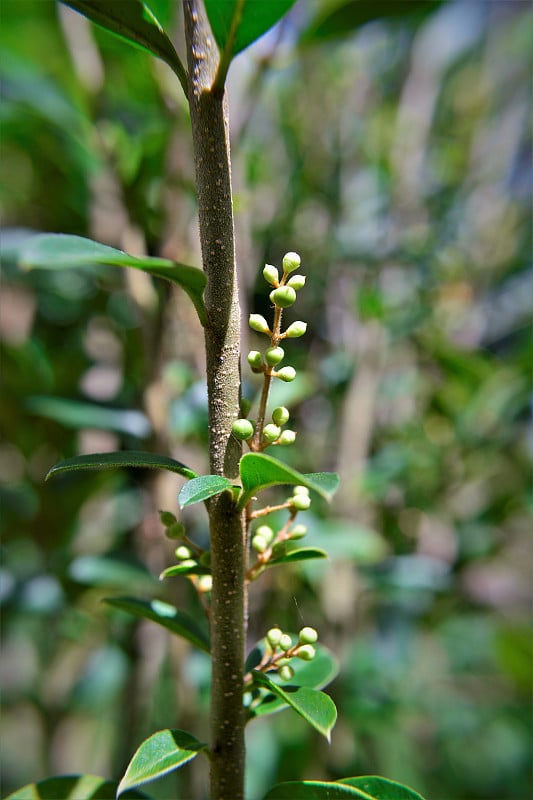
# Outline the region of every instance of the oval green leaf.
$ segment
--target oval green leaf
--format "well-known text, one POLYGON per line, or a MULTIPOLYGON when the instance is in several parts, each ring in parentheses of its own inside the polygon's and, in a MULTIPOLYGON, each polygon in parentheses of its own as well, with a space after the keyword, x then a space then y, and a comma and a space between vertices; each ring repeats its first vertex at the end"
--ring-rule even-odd
POLYGON ((104 600, 108 605, 122 610, 138 618, 144 618, 152 621, 187 640, 192 644, 206 652, 210 653, 210 644, 208 632, 201 627, 192 617, 172 605, 157 599, 147 600, 130 597, 112 597, 104 600))
POLYGON ((378 776, 359 776, 339 780, 338 783, 359 789, 375 800, 425 800, 422 796, 412 789, 394 781, 378 776))
POLYGON ((285 484, 294 485, 303 485, 321 496, 329 502, 332 498, 339 485, 339 476, 335 473, 318 473, 304 474, 297 471, 269 455, 256 453, 247 453, 240 459, 240 471, 243 489, 239 502, 241 508, 245 506, 255 493, 272 486, 285 484))
POLYGON ((142 451, 120 451, 116 452, 89 454, 78 456, 64 460, 53 466, 46 476, 46 480, 59 474, 74 471, 109 469, 131 467, 135 468, 164 469, 181 475, 187 478, 195 478, 196 473, 181 463, 171 458, 142 451))
MULTIPOLYGON (((196 268, 166 259, 149 257, 137 258, 111 247, 79 236, 60 234, 43 234, 29 238, 27 246, 23 247, 19 263, 22 268, 58 269, 100 265, 109 266, 129 267, 141 270, 157 277, 165 279, 185 290, 194 304, 201 323, 205 326, 207 318, 203 297, 206 282, 206 278, 203 272, 196 268)), ((112 8, 118 8, 122 3, 114 3, 112 8)))
POLYGON ((295 542, 283 542, 273 548, 273 554, 271 558, 265 565, 267 567, 313 559, 322 559, 328 557, 327 553, 323 550, 319 548, 309 547, 298 547, 295 542))
POLYGON ((120 2, 111 2, 107 0, 61 0, 66 4, 103 28, 129 43, 142 49, 163 60, 172 69, 179 79, 186 96, 187 94, 187 75, 182 63, 171 42, 157 19, 146 3, 135 0, 120 0, 120 2))
POLYGON ((268 0, 268 2, 257 2, 257 0, 205 0, 205 6, 212 31, 218 46, 229 62, 232 58, 262 36, 281 19, 294 4, 295 0, 268 0))
POLYGON ((156 579, 142 566, 106 556, 80 556, 72 561, 68 570, 69 577, 82 585, 111 587, 122 590, 153 590, 157 588, 156 579))
POLYGON ((331 731, 337 719, 337 710, 331 698, 323 692, 305 686, 285 685, 283 688, 262 672, 252 671, 253 682, 258 686, 269 689, 269 691, 295 710, 303 718, 330 742, 331 731))
POLYGON ((208 744, 202 743, 189 733, 179 730, 171 730, 167 729, 155 733, 142 743, 135 753, 117 790, 117 798, 125 791, 156 779, 180 767, 197 756, 197 754, 206 748, 208 744))
MULTIPOLYGON (((36 783, 27 785, 10 794, 5 800, 115 800, 117 788, 117 783, 94 775, 70 775, 66 776, 52 777, 36 783)), ((124 794, 124 800, 150 800, 143 792, 132 789, 124 794)))
POLYGON ((185 564, 177 564, 163 570, 158 578, 162 580, 169 577, 180 576, 205 575, 211 574, 211 570, 209 568, 199 564, 189 566, 185 564))
POLYGON ((75 429, 92 427, 103 430, 111 430, 125 433, 140 439, 147 437, 151 431, 151 425, 147 417, 141 412, 136 410, 111 408, 93 403, 80 402, 64 398, 39 395, 29 397, 25 404, 32 414, 61 423, 63 427, 69 427, 75 429))
POLYGON ((373 800, 371 796, 360 790, 339 783, 314 781, 291 781, 278 784, 271 789, 264 798, 264 800, 306 800, 373 800))
POLYGON ((222 476, 212 475, 203 475, 205 476, 195 477, 184 485, 181 490, 178 497, 178 501, 181 508, 200 502, 204 501, 228 489, 232 489, 232 483, 226 478, 222 476))

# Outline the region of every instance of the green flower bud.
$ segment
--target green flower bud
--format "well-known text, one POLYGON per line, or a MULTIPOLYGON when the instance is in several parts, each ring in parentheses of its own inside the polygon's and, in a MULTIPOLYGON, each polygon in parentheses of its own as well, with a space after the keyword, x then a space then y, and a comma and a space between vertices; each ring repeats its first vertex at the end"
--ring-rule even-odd
POLYGON ((282 263, 284 272, 289 273, 295 271, 299 267, 301 263, 301 259, 298 253, 293 252, 289 252, 284 255, 282 263))
POLYGON ((281 308, 287 308, 294 304, 296 297, 296 292, 292 287, 286 286, 281 286, 271 292, 269 296, 272 303, 281 308))
POLYGON ((289 419, 290 415, 288 409, 285 407, 278 407, 273 410, 272 415, 273 422, 277 425, 281 426, 287 423, 289 419))
POLYGON ((306 486, 300 485, 296 485, 293 489, 293 494, 296 495, 296 494, 309 495, 309 490, 306 486))
POLYGON ((314 644, 318 639, 318 634, 316 630, 312 627, 306 626, 300 630, 299 635, 299 642, 304 645, 309 644, 314 644))
POLYGON ((283 634, 279 627, 273 627, 267 632, 266 637, 268 642, 272 648, 276 648, 279 643, 281 638, 283 634))
POLYGON ((263 436, 264 440, 270 443, 276 441, 279 437, 281 433, 281 429, 277 426, 273 424, 267 424, 263 430, 263 436))
POLYGON ((291 366, 286 366, 276 371, 272 374, 276 377, 286 382, 290 382, 294 380, 296 376, 296 370, 291 366))
POLYGON ((240 440, 246 440, 250 438, 253 434, 254 428, 252 424, 249 420, 243 418, 235 420, 232 426, 232 432, 235 437, 240 440))
POLYGON ((292 645, 292 641, 291 637, 287 634, 283 634, 280 639, 279 644, 280 648, 285 651, 289 650, 292 645))
POLYGON ((262 315, 256 314, 250 314, 249 319, 249 324, 250 328, 260 333, 270 334, 270 329, 266 320, 262 315))
POLYGON ((290 278, 286 285, 290 286, 292 288, 297 291, 303 288, 305 284, 306 280, 306 276, 298 274, 290 278))
POLYGON ((179 561, 184 561, 191 558, 192 554, 191 550, 185 546, 179 546, 175 551, 176 556, 179 561))
POLYGON ((290 539, 299 539, 304 537, 307 533, 307 526, 298 524, 293 526, 290 531, 290 539))
POLYGON ((250 412, 252 405, 251 401, 248 399, 243 397, 240 401, 240 411, 243 417, 247 417, 249 412, 250 412))
POLYGON ((252 547, 259 553, 263 553, 267 550, 268 546, 267 540, 263 537, 259 535, 255 535, 252 539, 252 547))
POLYGON ((297 657, 305 661, 309 661, 313 659, 316 655, 316 651, 314 647, 310 644, 305 644, 300 647, 296 653, 297 657))
POLYGON ((296 437, 296 432, 292 430, 288 429, 282 432, 277 443, 279 445, 286 446, 294 444, 296 437))
POLYGON ((271 366, 275 366, 282 361, 285 355, 283 348, 279 347, 271 347, 266 350, 265 355, 265 359, 267 363, 271 366))
POLYGON ((207 551, 203 552, 199 559, 199 562, 202 566, 209 567, 211 566, 211 553, 208 549, 207 551))
POLYGON ((274 286, 278 286, 279 282, 279 274, 277 269, 274 265, 266 264, 263 270, 263 276, 268 283, 274 286))
POLYGON ((251 350, 248 354, 247 359, 248 363, 251 368, 253 372, 261 372, 263 367, 263 363, 262 356, 260 352, 255 350, 251 350))
POLYGON ((286 330, 284 335, 288 338, 298 338, 302 336, 306 333, 307 327, 307 323, 302 321, 294 321, 286 330))
POLYGON ((285 681, 288 681, 292 679, 294 675, 294 670, 291 666, 287 665, 283 665, 283 666, 279 668, 278 673, 281 679, 285 681))
POLYGON ((202 593, 206 593, 212 590, 212 575, 203 575, 198 577, 198 580, 196 584, 197 590, 202 593))
POLYGON ((197 566, 197 562, 193 559, 186 559, 181 562, 180 566, 187 567, 195 567, 197 566))
POLYGON ((255 535, 259 535, 263 538, 270 544, 274 537, 274 532, 270 526, 266 525, 261 525, 255 530, 255 535))
POLYGON ((182 538, 185 532, 185 527, 183 523, 177 521, 165 529, 165 535, 170 539, 176 540, 182 538))
POLYGON ((292 658, 288 657, 282 657, 277 660, 277 666, 280 667, 290 664, 292 658))
POLYGON ((310 508, 311 503, 311 499, 308 495, 298 494, 292 497, 292 507, 299 511, 304 511, 310 508))
POLYGON ((177 522, 176 517, 171 512, 167 511, 160 511, 159 513, 161 522, 165 527, 169 527, 177 522))

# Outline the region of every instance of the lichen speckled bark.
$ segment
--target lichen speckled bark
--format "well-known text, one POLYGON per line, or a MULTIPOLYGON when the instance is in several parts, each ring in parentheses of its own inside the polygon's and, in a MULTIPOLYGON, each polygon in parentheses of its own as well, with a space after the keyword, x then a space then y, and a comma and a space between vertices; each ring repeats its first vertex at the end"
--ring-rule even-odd
MULTIPOLYGON (((226 100, 222 93, 210 91, 217 64, 218 54, 200 0, 185 0, 184 8, 189 74, 189 100, 193 137, 203 266, 208 279, 205 297, 208 319, 205 331, 208 388, 211 473, 233 478, 237 476, 242 447, 231 435, 231 426, 238 413, 240 386, 240 317, 235 259, 231 180, 226 100)), ((242 686, 244 668, 245 606, 243 526, 230 494, 226 492, 212 500, 209 508, 213 586, 211 597, 212 682, 211 703, 211 800, 242 800, 244 793, 244 772, 245 758, 242 686)))

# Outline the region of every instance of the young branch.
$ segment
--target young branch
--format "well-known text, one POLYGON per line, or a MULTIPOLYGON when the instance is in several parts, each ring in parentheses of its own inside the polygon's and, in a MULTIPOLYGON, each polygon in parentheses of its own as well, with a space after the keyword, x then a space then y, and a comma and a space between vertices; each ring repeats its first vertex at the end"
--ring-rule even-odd
MULTIPOLYGON (((203 266, 208 279, 205 297, 208 321, 205 329, 208 393, 211 472, 232 479, 238 474, 241 446, 231 434, 231 425, 238 413, 240 389, 240 316, 235 256, 229 146, 227 126, 227 104, 223 93, 211 91, 217 66, 217 51, 209 29, 202 3, 197 0, 185 0, 184 8, 189 74, 189 100, 193 139, 203 266)), ((225 492, 212 500, 209 507, 212 575, 211 616, 212 670, 211 711, 211 800, 242 800, 244 793, 244 714, 242 692, 246 622, 242 514, 237 510, 230 492, 225 492)))

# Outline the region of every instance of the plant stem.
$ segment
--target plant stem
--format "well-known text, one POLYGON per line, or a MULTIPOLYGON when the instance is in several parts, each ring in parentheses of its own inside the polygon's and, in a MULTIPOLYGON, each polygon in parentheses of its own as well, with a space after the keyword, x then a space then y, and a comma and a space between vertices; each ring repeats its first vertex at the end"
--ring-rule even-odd
MULTIPOLYGON (((211 90, 217 66, 217 50, 209 29, 202 3, 198 0, 185 0, 184 9, 189 77, 189 100, 194 150, 203 267, 208 279, 205 297, 207 320, 205 331, 209 414, 210 472, 233 479, 237 474, 242 447, 231 434, 232 421, 238 416, 240 388, 240 316, 235 258, 230 162, 227 122, 227 103, 223 92, 211 90)), ((211 731, 211 800, 242 800, 244 793, 244 775, 245 759, 244 728, 245 720, 242 695, 246 625, 243 532, 243 515, 236 508, 231 493, 226 492, 211 500, 209 507, 213 587, 211 597, 212 682, 210 727, 211 731)))

